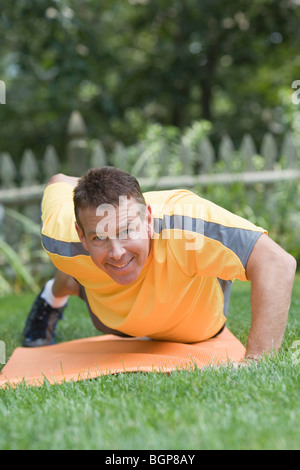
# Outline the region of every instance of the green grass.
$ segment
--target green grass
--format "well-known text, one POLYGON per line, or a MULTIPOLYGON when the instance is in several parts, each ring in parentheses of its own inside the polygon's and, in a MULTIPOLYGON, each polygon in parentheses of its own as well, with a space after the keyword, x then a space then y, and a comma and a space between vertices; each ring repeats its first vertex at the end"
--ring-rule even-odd
MULTIPOLYGON (((300 435, 299 425, 300 419, 300 383, 299 364, 294 364, 292 343, 300 338, 300 323, 298 314, 300 305, 300 276, 295 283, 289 320, 282 348, 279 354, 247 367, 236 369, 229 367, 202 370, 175 372, 168 375, 153 373, 120 374, 87 381, 52 386, 46 383, 41 388, 30 388, 23 385, 14 390, 0 390, 0 449, 42 449, 85 449, 168 450, 213 449, 299 449, 300 435)), ((8 358, 21 341, 21 331, 33 298, 31 294, 1 298, 1 328, 0 339, 6 342, 8 358)), ((84 305, 79 299, 71 299, 65 318, 59 325, 57 341, 63 341, 97 334, 90 321, 84 305)), ((238 283, 234 287, 228 324, 231 330, 245 345, 250 325, 249 283, 238 283)))

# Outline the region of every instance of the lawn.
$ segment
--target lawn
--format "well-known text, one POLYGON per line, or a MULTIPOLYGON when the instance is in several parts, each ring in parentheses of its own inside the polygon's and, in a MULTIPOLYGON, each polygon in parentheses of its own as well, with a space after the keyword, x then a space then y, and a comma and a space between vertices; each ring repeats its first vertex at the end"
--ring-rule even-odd
MULTIPOLYGON (((153 373, 120 374, 87 381, 52 386, 46 383, 41 388, 29 388, 23 385, 14 390, 0 390, 0 449, 64 450, 81 449, 159 450, 250 449, 299 449, 300 435, 300 376, 297 355, 292 347, 293 342, 300 339, 300 322, 298 313, 300 306, 300 276, 296 277, 289 319, 282 349, 279 354, 247 367, 236 369, 227 366, 215 369, 175 372, 168 375, 153 373)), ((16 347, 21 344, 21 333, 26 316, 33 300, 33 294, 1 298, 1 326, 0 339, 6 343, 7 359, 16 347)), ((71 299, 63 321, 59 324, 57 342, 98 334, 90 321, 84 305, 79 299, 71 299)), ((250 293, 249 284, 237 282, 233 289, 228 327, 245 345, 251 320, 249 303, 250 293)))

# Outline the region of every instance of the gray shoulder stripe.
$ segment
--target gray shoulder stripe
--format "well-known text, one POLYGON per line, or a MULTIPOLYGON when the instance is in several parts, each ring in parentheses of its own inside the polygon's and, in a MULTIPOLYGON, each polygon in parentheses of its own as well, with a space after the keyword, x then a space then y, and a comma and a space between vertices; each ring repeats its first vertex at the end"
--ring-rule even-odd
POLYGON ((89 252, 84 248, 81 242, 65 242, 60 240, 56 240, 42 234, 42 245, 48 252, 62 256, 69 257, 73 257, 81 255, 89 256, 89 252))
POLYGON ((254 231, 246 229, 233 227, 227 227, 213 222, 209 222, 187 216, 177 215, 176 214, 171 216, 165 215, 162 220, 158 218, 154 219, 154 231, 159 234, 165 229, 178 229, 190 231, 201 234, 208 238, 218 241, 237 255, 245 268, 249 256, 255 243, 262 233, 259 231, 254 231))
MULTIPOLYGON (((218 241, 237 255, 245 268, 249 256, 254 245, 262 232, 230 227, 226 227, 213 222, 209 222, 187 216, 175 215, 171 216, 166 216, 162 219, 154 218, 154 231, 159 234, 166 229, 178 229, 190 231, 204 235, 204 236, 218 241)), ((54 239, 42 234, 42 244, 46 251, 62 256, 69 257, 73 257, 81 255, 89 256, 89 252, 82 246, 81 242, 66 242, 54 239)))
POLYGON ((198 233, 203 233, 204 221, 199 218, 194 218, 192 217, 175 214, 171 216, 167 215, 164 215, 163 219, 158 218, 154 218, 154 229, 159 235, 163 229, 178 229, 190 231, 198 233))

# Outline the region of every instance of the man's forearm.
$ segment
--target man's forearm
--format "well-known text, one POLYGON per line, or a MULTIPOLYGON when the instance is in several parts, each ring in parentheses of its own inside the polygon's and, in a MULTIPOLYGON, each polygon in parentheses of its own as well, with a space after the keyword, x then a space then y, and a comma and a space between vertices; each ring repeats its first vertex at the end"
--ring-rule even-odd
POLYGON ((247 274, 251 282, 251 297, 252 321, 246 351, 246 357, 258 357, 273 350, 277 351, 280 348, 285 330, 290 306, 292 289, 295 275, 296 263, 293 257, 288 254, 272 241, 268 237, 264 236, 253 250, 254 252, 248 267, 247 274))
POLYGON ((260 356, 265 352, 267 353, 273 350, 277 351, 281 346, 286 326, 290 305, 293 282, 293 277, 292 273, 287 275, 286 271, 280 270, 264 273, 261 279, 259 275, 256 280, 252 280, 251 295, 252 321, 246 351, 246 357, 255 357, 260 356))

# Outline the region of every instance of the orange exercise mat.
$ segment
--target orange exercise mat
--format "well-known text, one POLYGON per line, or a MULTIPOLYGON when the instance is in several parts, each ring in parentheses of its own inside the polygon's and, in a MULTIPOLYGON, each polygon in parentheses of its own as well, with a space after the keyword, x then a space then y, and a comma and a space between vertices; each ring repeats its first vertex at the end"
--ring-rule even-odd
POLYGON ((30 386, 41 386, 46 379, 50 384, 60 384, 64 381, 69 382, 95 378, 105 375, 130 372, 170 372, 176 370, 200 368, 211 365, 219 365, 232 361, 237 362, 243 359, 245 352, 245 348, 240 342, 226 327, 217 337, 198 343, 186 344, 171 342, 154 341, 147 338, 125 338, 112 335, 105 335, 75 340, 54 345, 37 348, 26 348, 20 347, 15 350, 0 374, 0 389, 9 385, 14 387, 21 383, 25 383, 30 386))

